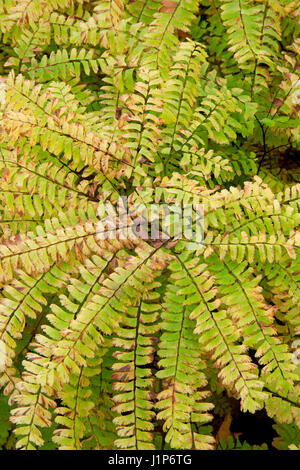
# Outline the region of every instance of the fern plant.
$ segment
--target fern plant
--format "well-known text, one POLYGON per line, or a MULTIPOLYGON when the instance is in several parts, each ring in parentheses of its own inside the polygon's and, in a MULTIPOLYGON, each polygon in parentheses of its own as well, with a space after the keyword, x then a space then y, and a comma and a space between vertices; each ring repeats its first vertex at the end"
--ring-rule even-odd
MULTIPOLYGON (((281 449, 299 447, 300 406, 299 401, 299 368, 295 346, 300 333, 299 304, 299 171, 299 7, 292 0, 202 0, 105 1, 67 0, 1 0, 0 5, 1 44, 0 185, 0 386, 1 447, 25 449, 125 449, 130 450, 251 448, 237 438, 216 442, 216 418, 224 415, 222 408, 237 402, 242 413, 263 410, 274 421, 278 436, 275 445, 281 449), (99 205, 107 203, 116 208, 120 197, 127 197, 129 206, 163 204, 203 206, 204 243, 193 247, 187 238, 145 239, 138 236, 99 237, 99 205)), ((129 217, 125 222, 131 228, 133 220, 129 217)))

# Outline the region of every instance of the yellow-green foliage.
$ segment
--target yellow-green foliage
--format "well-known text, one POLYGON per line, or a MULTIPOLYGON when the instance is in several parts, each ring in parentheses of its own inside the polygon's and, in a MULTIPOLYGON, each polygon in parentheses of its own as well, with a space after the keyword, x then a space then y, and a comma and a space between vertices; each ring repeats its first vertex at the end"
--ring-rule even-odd
MULTIPOLYGON (((0 398, 0 445, 4 448, 27 449, 203 449, 226 448, 226 442, 218 443, 213 425, 225 395, 238 402, 241 412, 264 410, 276 422, 276 446, 282 450, 299 446, 300 409, 299 396, 299 369, 293 348, 300 333, 299 302, 299 207, 300 203, 299 152, 299 6, 292 0, 134 0, 46 0, 0 0, 1 51, 0 58, 0 383, 2 390, 0 398), (204 205, 204 242, 193 249, 186 240, 101 239, 97 233, 99 202, 117 203, 119 196, 128 196, 129 205, 158 203, 204 205)), ((238 441, 229 439, 228 448, 250 448, 238 441)))

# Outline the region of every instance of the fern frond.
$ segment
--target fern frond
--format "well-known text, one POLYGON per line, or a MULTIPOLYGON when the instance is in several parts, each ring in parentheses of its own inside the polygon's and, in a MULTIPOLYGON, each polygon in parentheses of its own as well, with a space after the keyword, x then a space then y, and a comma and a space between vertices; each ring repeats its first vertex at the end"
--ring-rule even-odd
MULTIPOLYGON (((43 223, 44 219, 56 216, 62 208, 70 206, 85 211, 90 200, 94 199, 95 185, 92 192, 89 180, 84 178, 81 182, 76 173, 69 170, 57 161, 53 162, 46 160, 39 162, 40 150, 39 146, 27 149, 25 145, 21 156, 11 151, 9 160, 0 161, 0 171, 2 178, 0 185, 0 199, 3 209, 1 225, 1 230, 6 238, 8 238, 8 227, 11 234, 16 234, 21 225, 24 231, 28 231, 43 223), (28 224, 26 220, 32 220, 35 224, 28 224)), ((50 156, 45 151, 44 157, 50 156)))
POLYGON ((96 17, 102 27, 104 27, 108 29, 118 25, 123 16, 124 8, 124 4, 123 0, 96 0, 94 10, 96 14, 96 17))
POLYGON ((51 413, 50 409, 55 407, 55 401, 49 398, 50 392, 49 387, 43 387, 35 383, 34 379, 42 367, 42 363, 37 361, 33 362, 37 358, 33 353, 29 353, 27 362, 29 370, 23 380, 17 383, 18 393, 14 396, 18 403, 18 407, 13 409, 11 413, 11 421, 19 426, 15 431, 18 441, 15 447, 27 450, 34 450, 38 447, 43 445, 44 441, 39 427, 49 427, 51 424, 51 413))
MULTIPOLYGON (((69 319, 70 315, 61 309, 55 309, 57 314, 49 319, 55 328, 47 328, 47 332, 51 339, 40 337, 37 347, 38 353, 34 354, 36 367, 34 369, 35 378, 31 378, 32 383, 38 384, 35 390, 37 401, 44 387, 58 389, 65 383, 69 383, 69 373, 79 375, 81 366, 87 366, 87 360, 94 358, 97 350, 103 343, 103 334, 108 335, 114 331, 120 323, 123 313, 123 304, 131 306, 133 293, 135 299, 142 295, 145 288, 141 282, 151 271, 151 265, 154 270, 161 269, 169 255, 157 254, 158 249, 150 250, 145 247, 137 251, 140 256, 129 258, 124 267, 116 268, 112 277, 104 280, 100 293, 84 300, 85 306, 74 319, 69 319), (39 367, 41 363, 45 364, 45 360, 48 365, 44 368, 39 367)), ((18 403, 23 401, 21 395, 16 398, 18 403)), ((28 373, 33 370, 28 362, 28 373)), ((22 440, 20 446, 26 441, 22 440)), ((48 427, 51 422, 47 421, 48 427)))
POLYGON ((266 377, 266 383, 274 383, 277 390, 292 390, 293 382, 298 380, 295 371, 295 366, 292 362, 292 356, 286 344, 282 344, 277 334, 274 316, 277 308, 266 304, 261 293, 262 289, 259 285, 260 277, 256 277, 245 261, 241 263, 224 261, 222 263, 214 257, 211 264, 212 266, 211 271, 216 277, 216 283, 223 297, 222 298, 224 302, 228 307, 228 311, 231 317, 236 323, 243 337, 244 344, 256 351, 255 356, 260 359, 257 361, 262 365, 261 374, 266 377))
POLYGON ((68 8, 73 4, 73 0, 64 0, 60 1, 56 0, 52 0, 44 4, 43 4, 37 0, 18 0, 15 6, 10 9, 8 13, 8 19, 19 26, 23 25, 21 24, 33 23, 37 21, 44 15, 46 10, 48 14, 55 9, 59 8, 68 8))
POLYGON ((129 12, 130 16, 134 17, 137 23, 142 22, 145 24, 149 24, 153 21, 153 17, 156 12, 161 8, 161 0, 153 0, 149 1, 145 0, 135 0, 126 5, 126 10, 129 12))
POLYGON ((298 397, 299 391, 299 383, 293 390, 288 393, 286 392, 280 395, 278 394, 276 390, 272 389, 273 395, 266 401, 266 408, 268 415, 272 418, 278 423, 284 423, 289 424, 294 422, 299 429, 300 425, 300 409, 298 397))
POLYGON ((282 257, 286 254, 292 259, 296 259, 296 251, 299 250, 299 232, 292 232, 290 238, 286 238, 282 233, 275 235, 268 236, 265 232, 261 232, 256 235, 249 236, 246 232, 242 231, 236 236, 231 237, 227 234, 214 236, 212 231, 208 233, 204 241, 204 246, 198 251, 203 254, 206 259, 214 250, 218 251, 221 260, 223 260, 227 252, 233 261, 240 262, 246 258, 251 264, 254 260, 265 262, 266 260, 270 262, 281 261, 282 257))
POLYGON ((274 11, 270 8, 267 1, 264 6, 250 3, 248 0, 240 0, 237 2, 230 0, 222 0, 222 19, 225 25, 228 29, 229 42, 231 46, 229 50, 233 51, 235 57, 241 68, 247 69, 254 73, 254 82, 255 76, 258 72, 257 67, 260 64, 266 64, 272 66, 271 56, 278 47, 277 42, 280 38, 278 32, 278 18, 274 11), (259 25, 257 28, 257 21, 259 25))
POLYGON ((181 147, 184 152, 194 151, 202 147, 208 147, 208 139, 221 144, 228 144, 231 140, 236 138, 236 134, 241 128, 239 123, 234 113, 242 112, 238 102, 229 89, 224 88, 220 89, 214 85, 203 83, 203 89, 199 92, 200 98, 200 105, 194 111, 192 120, 189 126, 185 126, 181 140, 181 147))
POLYGON ((91 381, 91 377, 100 373, 102 360, 101 353, 105 352, 102 350, 92 362, 92 367, 87 367, 81 366, 80 371, 78 375, 71 375, 68 384, 64 384, 63 389, 59 394, 64 403, 64 407, 57 407, 55 412, 58 416, 55 418, 55 422, 64 427, 58 427, 53 434, 53 441, 58 444, 60 450, 78 450, 82 449, 82 442, 85 432, 87 419, 95 405, 91 399, 92 392, 90 388, 91 381))
POLYGON ((133 154, 133 166, 131 173, 135 170, 137 176, 146 174, 151 164, 155 160, 154 156, 159 146, 161 132, 159 127, 160 119, 158 115, 163 111, 160 86, 162 82, 157 71, 144 68, 139 71, 139 79, 135 85, 135 92, 126 100, 126 104, 131 113, 128 117, 128 121, 125 125, 123 134, 126 139, 128 148, 132 149, 133 154), (148 163, 144 165, 145 159, 148 163))
POLYGON ((116 360, 112 367, 114 372, 112 377, 114 381, 113 388, 115 394, 113 398, 115 405, 113 409, 118 415, 114 420, 119 438, 115 442, 116 447, 139 450, 139 449, 154 450, 153 437, 154 427, 153 423, 155 415, 153 411, 155 394, 153 390, 154 378, 151 370, 157 338, 156 333, 160 330, 157 321, 161 308, 158 302, 159 294, 151 291, 155 285, 159 286, 158 282, 151 282, 151 276, 147 281, 147 290, 137 306, 126 308, 127 316, 120 329, 118 335, 112 341, 112 345, 117 349, 113 354, 116 360), (125 408, 129 414, 122 415, 125 408))
POLYGON ((57 80, 61 79, 66 81, 74 77, 79 77, 82 72, 89 76, 92 71, 97 74, 99 67, 99 63, 92 49, 87 50, 83 48, 78 50, 76 48, 72 48, 69 54, 64 48, 62 51, 58 50, 57 53, 51 53, 49 57, 45 54, 39 63, 36 59, 32 59, 30 65, 24 65, 21 67, 21 71, 29 76, 29 78, 37 80, 37 79, 41 82, 47 82, 53 80, 57 80))
POLYGON ((105 338, 103 351, 106 351, 104 355, 100 373, 91 377, 92 389, 92 399, 95 404, 95 406, 90 413, 87 426, 87 436, 83 443, 83 448, 86 449, 94 448, 106 450, 115 449, 115 442, 117 438, 116 429, 113 421, 117 414, 112 410, 114 405, 112 400, 113 392, 112 387, 113 383, 112 376, 113 373, 112 366, 115 361, 113 357, 114 348, 111 347, 111 338, 105 338))
POLYGON ((155 13, 153 21, 149 24, 147 33, 144 39, 145 45, 150 47, 144 60, 144 65, 159 70, 163 78, 166 79, 168 75, 168 71, 170 64, 170 59, 167 51, 175 51, 179 41, 176 35, 176 28, 185 31, 192 21, 197 10, 197 2, 194 0, 181 0, 163 3, 159 11, 155 13))
MULTIPOLYGON (((89 215, 94 218, 89 221, 83 211, 81 214, 82 219, 86 223, 78 223, 78 218, 74 213, 70 212, 68 218, 61 212, 59 218, 49 219, 45 221, 44 227, 38 226, 34 232, 28 233, 28 235, 16 235, 9 239, 2 242, 0 246, 1 260, 0 266, 1 278, 1 282, 7 282, 13 278, 13 271, 22 267, 28 275, 33 275, 44 272, 49 269, 53 261, 63 260, 66 261, 70 259, 72 250, 74 250, 79 259, 85 258, 92 252, 96 254, 101 252, 101 248, 97 239, 96 218, 92 210, 89 215)), ((121 246, 117 242, 116 246, 121 246)))
POLYGON ((173 266, 176 270, 177 285, 179 289, 179 294, 189 294, 189 298, 184 303, 193 307, 189 318, 196 321, 194 333, 199 335, 199 342, 204 351, 210 354, 215 362, 215 366, 221 369, 219 376, 225 386, 232 386, 241 399, 243 409, 253 411, 261 408, 266 395, 262 390, 263 383, 258 378, 257 367, 251 361, 250 357, 246 355, 247 347, 243 344, 238 344, 239 332, 225 310, 220 308, 223 302, 221 298, 217 297, 218 288, 214 284, 214 279, 206 269, 207 265, 202 263, 186 254, 181 253, 178 257, 177 264, 173 266))
POLYGON ((18 41, 17 45, 13 49, 13 55, 6 61, 5 66, 7 67, 11 66, 12 67, 19 72, 21 71, 24 66, 24 64, 31 60, 35 55, 40 53, 46 49, 49 46, 51 38, 49 23, 41 19, 38 23, 31 23, 27 27, 22 29, 22 34, 18 41))
POLYGON ((40 315, 39 323, 47 312, 46 308, 48 304, 48 294, 56 294, 56 289, 62 289, 67 283, 71 270, 70 266, 63 263, 59 269, 53 262, 48 271, 38 275, 34 278, 21 271, 17 273, 18 278, 15 278, 12 283, 3 287, 2 292, 3 297, 0 300, 0 339, 2 346, 5 345, 5 357, 6 365, 9 369, 13 362, 16 352, 17 340, 21 340, 25 327, 28 322, 28 318, 35 319, 40 315))
MULTIPOLYGON (((9 103, 3 119, 10 147, 15 146, 24 134, 28 139, 28 143, 32 146, 39 144, 43 150, 52 153, 58 158, 63 154, 64 162, 73 161, 71 169, 79 171, 83 170, 85 166, 90 166, 107 172, 108 158, 118 161, 118 157, 107 152, 105 141, 102 145, 100 139, 95 133, 92 128, 86 129, 80 121, 74 121, 74 114, 65 104, 65 96, 63 102, 53 97, 50 101, 48 92, 41 92, 41 85, 35 86, 33 81, 25 80, 20 74, 15 80, 13 73, 7 85, 8 101, 11 96, 11 109, 9 103), (15 98, 16 94, 19 98, 17 104, 15 98)), ((108 182, 111 181, 105 176, 108 182)))
MULTIPOLYGON (((194 322, 189 319, 191 308, 188 304, 188 297, 183 294, 178 294, 178 285, 170 284, 167 289, 163 306, 164 310, 162 316, 163 321, 161 326, 163 331, 159 345, 158 354, 161 358, 158 363, 160 369, 156 375, 162 382, 163 390, 158 393, 156 406, 158 410, 157 419, 164 421, 164 430, 167 431, 166 440, 172 448, 187 449, 213 449, 214 439, 202 432, 202 426, 210 421, 212 417, 209 412, 213 407, 212 403, 206 402, 209 392, 203 389, 207 383, 204 371, 206 367, 201 355, 196 335, 193 332, 194 322)), ((170 263, 171 278, 179 279, 175 263, 170 263)))
POLYGON ((284 266, 282 263, 275 266, 267 263, 265 267, 265 275, 269 286, 274 294, 270 297, 278 309, 277 317, 289 327, 289 335, 298 335, 300 330, 298 307, 300 299, 299 276, 299 264, 297 260, 290 261, 284 266))
POLYGON ((161 151, 166 158, 166 165, 172 152, 180 149, 180 139, 179 135, 182 128, 188 128, 192 117, 192 113, 199 91, 195 85, 201 72, 201 64, 205 61, 206 55, 204 50, 199 44, 191 42, 185 42, 180 45, 174 59, 174 64, 170 70, 170 77, 162 91, 164 98, 164 109, 162 115, 162 119, 167 126, 162 136, 163 144, 161 151))

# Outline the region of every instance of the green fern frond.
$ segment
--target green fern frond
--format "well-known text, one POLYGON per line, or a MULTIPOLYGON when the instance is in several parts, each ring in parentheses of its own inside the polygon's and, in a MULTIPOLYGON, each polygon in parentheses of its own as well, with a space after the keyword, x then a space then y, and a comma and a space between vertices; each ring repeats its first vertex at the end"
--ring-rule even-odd
POLYGON ((170 443, 172 448, 185 449, 213 449, 214 439, 202 432, 202 426, 210 421, 213 417, 208 413, 214 406, 205 400, 209 395, 208 390, 201 390, 207 383, 204 371, 206 367, 198 347, 197 337, 193 332, 195 326, 193 321, 189 319, 192 309, 185 294, 178 294, 179 281, 175 262, 170 264, 171 278, 177 279, 177 284, 168 286, 163 305, 162 324, 162 333, 158 351, 160 358, 158 365, 160 369, 156 375, 162 382, 163 390, 158 393, 158 402, 156 406, 159 411, 157 415, 157 420, 163 420, 166 433, 166 442, 170 443))

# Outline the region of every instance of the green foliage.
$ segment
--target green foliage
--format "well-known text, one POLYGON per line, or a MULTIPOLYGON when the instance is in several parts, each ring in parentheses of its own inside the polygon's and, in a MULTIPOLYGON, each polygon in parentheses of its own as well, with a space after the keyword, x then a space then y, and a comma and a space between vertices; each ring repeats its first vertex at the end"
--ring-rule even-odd
POLYGON ((217 450, 264 450, 268 450, 268 448, 266 444, 264 444, 260 446, 255 445, 251 446, 246 442, 241 443, 238 437, 234 442, 234 439, 230 436, 229 436, 227 441, 221 439, 218 445, 217 450))
MULTIPOLYGON (((4 449, 138 449, 266 449, 266 442, 252 446, 237 436, 218 437, 218 422, 238 405, 240 413, 264 410, 274 421, 274 446, 281 450, 300 448, 299 366, 295 360, 295 345, 300 334, 299 305, 299 217, 300 197, 299 170, 299 6, 292 0, 175 0, 92 0, 1 0, 0 5, 0 365, 0 447, 4 449), (127 196, 129 207, 158 204, 191 205, 195 215, 198 203, 204 208, 203 244, 192 245, 187 237, 145 240, 135 235, 108 237, 99 236, 99 205, 107 201, 115 208, 121 196, 127 196)), ((129 216, 126 223, 131 230, 134 220, 129 216)))

